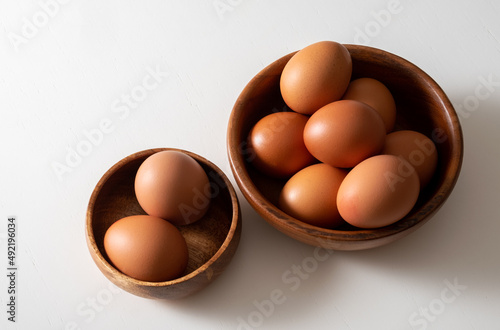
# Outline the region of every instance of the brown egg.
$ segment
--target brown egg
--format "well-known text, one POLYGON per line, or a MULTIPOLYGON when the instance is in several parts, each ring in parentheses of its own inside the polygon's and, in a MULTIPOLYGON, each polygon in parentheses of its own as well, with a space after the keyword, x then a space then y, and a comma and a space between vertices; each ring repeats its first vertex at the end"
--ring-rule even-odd
POLYGON ((320 163, 305 168, 298 172, 287 181, 280 194, 279 205, 283 211, 297 219, 312 225, 325 228, 334 228, 343 223, 344 223, 337 209, 337 205, 336 201, 338 188, 348 171, 339 169, 326 164, 320 163))
POLYGON ((263 173, 276 177, 286 177, 292 175, 301 169, 313 163, 315 159, 309 152, 305 146, 303 139, 303 133, 308 117, 294 112, 278 112, 266 116, 258 121, 249 134, 248 141, 251 152, 249 158, 254 166, 263 173))
POLYGON ((412 209, 416 202, 419 194, 419 179, 414 168, 400 157, 391 155, 377 155, 363 161, 351 170, 340 186, 337 197, 337 204, 339 212, 345 221, 356 227, 365 228, 375 228, 389 225, 401 219, 412 209))
POLYGON ((192 223, 200 219, 205 214, 209 207, 211 194, 209 180, 203 168, 190 156, 177 151, 170 150, 156 153, 147 158, 138 169, 135 180, 135 191, 137 199, 144 211, 150 215, 162 218, 171 222, 176 225, 183 225, 192 223))
POLYGON ((104 239, 104 247, 107 255, 114 266, 123 273, 133 278, 144 281, 158 282, 171 280, 182 276, 187 266, 188 258, 188 251, 185 239, 174 225, 160 218, 146 215, 138 215, 122 218, 111 225, 106 232, 104 239))
POLYGON ((363 160, 380 152, 383 146, 385 137, 385 127, 382 119, 378 113, 372 108, 364 103, 352 100, 343 100, 331 103, 323 107, 312 115, 305 126, 304 133, 304 141, 307 148, 311 154, 319 160, 332 166, 345 168, 349 168, 354 166, 363 160))
POLYGON ((404 130, 391 133, 387 135, 384 147, 381 153, 386 154, 394 155, 402 157, 412 165, 416 170, 420 180, 420 185, 422 189, 429 183, 437 167, 438 157, 436 148, 432 140, 423 134, 415 131, 404 130))
POLYGON ((282 96, 287 105, 293 110, 297 112, 310 115, 323 106, 327 104, 340 99, 344 93, 349 83, 352 71, 352 62, 350 54, 346 47, 336 42, 330 41, 322 41, 308 46, 297 52, 289 61, 285 66, 282 72, 280 80, 280 87, 282 96))
POLYGON ((391 132, 394 126, 396 118, 396 105, 393 96, 387 87, 379 81, 371 78, 362 78, 351 81, 342 99, 352 100, 356 100, 367 104, 377 111, 381 116, 385 125, 387 133, 391 132))

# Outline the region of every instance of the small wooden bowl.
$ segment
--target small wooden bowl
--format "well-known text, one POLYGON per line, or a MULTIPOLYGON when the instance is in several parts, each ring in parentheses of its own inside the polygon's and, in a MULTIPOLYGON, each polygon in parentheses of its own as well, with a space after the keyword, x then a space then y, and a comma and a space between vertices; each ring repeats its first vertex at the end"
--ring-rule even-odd
POLYGON ((227 136, 227 145, 230 164, 237 183, 245 197, 256 211, 270 224, 287 235, 302 242, 331 249, 344 250, 358 250, 371 248, 387 244, 407 235, 423 225, 443 204, 451 192, 458 178, 462 163, 463 141, 460 123, 452 105, 443 91, 433 79, 420 69, 403 58, 379 49, 357 45, 345 45, 351 54, 353 65, 353 78, 369 77, 379 80, 389 88, 395 99, 398 111, 395 130, 408 129, 419 131, 434 140, 439 154, 438 168, 431 183, 422 191, 414 208, 406 217, 390 226, 368 230, 347 226, 335 230, 319 228, 302 222, 284 213, 277 207, 279 194, 286 180, 280 180, 268 177, 253 169, 249 161, 252 155, 247 143, 247 137, 250 130, 259 119, 273 112, 280 111, 286 107, 280 93, 279 80, 284 66, 295 53, 288 54, 269 65, 256 75, 243 90, 235 104, 229 120, 227 136))
POLYGON ((184 150, 165 148, 140 151, 123 159, 113 166, 105 173, 96 186, 90 198, 86 219, 86 237, 91 256, 103 274, 112 282, 119 287, 133 294, 148 298, 176 299, 189 295, 203 288, 221 274, 231 260, 237 248, 241 233, 241 213, 236 193, 227 177, 217 166, 200 156, 184 150), (209 209, 204 217, 195 223, 189 225, 177 227, 186 239, 189 252, 189 259, 187 269, 184 276, 170 281, 160 282, 151 282, 136 280, 120 272, 112 265, 105 252, 103 242, 106 230, 116 221, 126 216, 146 214, 139 204, 135 196, 134 187, 135 174, 143 161, 151 155, 164 150, 174 150, 187 154, 193 158, 203 167, 209 178, 213 191, 209 209))

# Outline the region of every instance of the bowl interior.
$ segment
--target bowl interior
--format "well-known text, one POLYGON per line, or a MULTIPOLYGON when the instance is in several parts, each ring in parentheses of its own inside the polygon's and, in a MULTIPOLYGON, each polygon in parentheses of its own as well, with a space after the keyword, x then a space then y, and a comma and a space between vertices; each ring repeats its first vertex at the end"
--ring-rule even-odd
MULTIPOLYGON (((397 117, 395 130, 408 129, 423 133, 435 142, 439 156, 438 168, 430 184, 422 191, 414 208, 406 217, 392 225, 378 229, 363 230, 347 225, 333 230, 320 228, 306 224, 282 212, 277 206, 279 194, 286 181, 269 177, 255 170, 250 163, 253 155, 246 141, 249 131, 259 119, 273 112, 289 110, 282 98, 279 87, 279 81, 282 69, 294 53, 289 54, 277 60, 264 69, 249 82, 235 104, 228 126, 228 152, 232 169, 238 184, 244 195, 250 203, 270 224, 289 235, 307 243, 319 246, 318 241, 332 240, 353 241, 382 238, 405 230, 422 221, 437 210, 450 193, 457 179, 462 159, 462 138, 460 124, 451 104, 441 88, 424 72, 409 62, 397 56, 378 49, 355 45, 346 45, 354 62, 352 79, 367 77, 377 79, 386 85, 394 96, 397 107, 397 117)), ((327 247, 334 248, 339 246, 326 243, 327 247)))
POLYGON ((132 155, 115 164, 102 178, 96 187, 89 203, 87 218, 87 232, 90 247, 95 246, 95 251, 93 256, 101 270, 105 269, 105 273, 109 278, 109 273, 131 282, 142 285, 160 286, 178 283, 193 277, 214 258, 223 245, 228 245, 228 240, 237 239, 236 226, 239 219, 239 210, 233 188, 228 186, 228 180, 214 165, 198 155, 182 150, 166 148, 146 150, 132 155), (135 174, 143 161, 152 154, 164 150, 176 150, 186 153, 198 161, 208 175, 211 188, 211 199, 209 208, 205 216, 193 224, 182 226, 177 226, 186 240, 189 253, 189 260, 184 276, 171 281, 154 283, 135 280, 121 273, 113 267, 105 251, 103 243, 106 231, 114 222, 126 216, 146 214, 139 204, 135 196, 134 187, 135 174))

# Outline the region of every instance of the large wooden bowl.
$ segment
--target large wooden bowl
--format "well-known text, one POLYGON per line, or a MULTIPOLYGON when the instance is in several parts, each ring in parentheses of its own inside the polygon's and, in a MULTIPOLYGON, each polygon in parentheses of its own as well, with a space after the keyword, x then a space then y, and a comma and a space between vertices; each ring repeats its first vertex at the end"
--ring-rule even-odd
POLYGON ((229 120, 227 136, 227 145, 230 164, 237 183, 245 197, 256 211, 268 222, 277 229, 293 238, 311 245, 340 250, 356 250, 372 248, 392 242, 411 233, 430 219, 443 204, 451 192, 458 178, 462 163, 463 141, 460 123, 452 105, 443 91, 433 79, 420 69, 403 58, 379 49, 357 45, 345 45, 351 54, 353 63, 353 78, 369 77, 379 80, 389 88, 395 99, 398 111, 395 130, 402 129, 409 129, 418 131, 433 139, 437 147, 439 158, 438 167, 432 181, 420 195, 416 205, 410 213, 401 220, 387 227, 365 230, 347 226, 335 230, 319 228, 302 222, 281 211, 277 206, 278 196, 286 180, 279 180, 262 175, 252 167, 249 160, 253 155, 246 142, 249 131, 258 120, 270 113, 283 110, 285 105, 280 93, 279 82, 281 73, 286 63, 295 53, 289 54, 277 60, 258 73, 246 86, 236 101, 229 120))
POLYGON ((90 198, 86 219, 86 237, 91 256, 102 273, 117 286, 133 294, 148 298, 158 298, 175 299, 189 295, 203 288, 215 279, 224 270, 231 260, 237 248, 241 232, 241 216, 237 196, 230 182, 222 171, 215 165, 199 155, 183 150, 167 148, 140 151, 123 159, 113 166, 105 173, 96 186, 90 198), (139 204, 135 196, 134 187, 135 174, 143 161, 152 154, 164 150, 174 150, 182 152, 192 157, 203 167, 209 178, 212 188, 210 205, 206 215, 195 223, 189 225, 177 227, 185 238, 188 246, 189 258, 187 269, 182 277, 170 281, 160 282, 149 282, 137 280, 123 274, 114 267, 105 253, 103 242, 106 230, 116 221, 127 216, 141 214, 146 214, 139 204))

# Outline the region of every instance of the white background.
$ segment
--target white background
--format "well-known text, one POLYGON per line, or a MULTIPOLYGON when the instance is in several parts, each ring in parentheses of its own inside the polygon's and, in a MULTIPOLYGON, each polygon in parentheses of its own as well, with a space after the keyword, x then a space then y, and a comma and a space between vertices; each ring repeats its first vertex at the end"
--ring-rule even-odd
POLYGON ((18 289, 16 324, 7 321, 7 278, 0 270, 0 329, 230 329, 255 327, 269 329, 500 329, 500 239, 499 199, 500 125, 500 2, 492 0, 468 1, 443 0, 309 1, 210 0, 206 1, 80 1, 0 1, 0 234, 0 266, 6 271, 7 254, 6 237, 8 215, 18 217, 18 289), (226 127, 233 104, 246 83, 267 64, 288 53, 320 40, 366 44, 398 54, 420 67, 439 83, 459 112, 465 140, 464 161, 461 176, 449 200, 431 221, 408 237, 384 247, 360 252, 334 252, 314 267, 314 248, 295 241, 272 228, 252 210, 239 193, 243 216, 242 241, 232 263, 216 281, 200 293, 180 301, 153 301, 116 290, 95 266, 85 245, 84 224, 87 202, 97 181, 110 166, 131 153, 154 147, 176 147, 193 151, 213 161, 234 181, 225 152, 226 127), (134 105, 127 106, 121 98, 136 91, 134 105), (301 279, 293 271, 297 265, 309 270, 301 279), (270 295, 281 293, 280 304, 269 305, 270 295), (95 131, 103 121, 109 125, 101 138, 95 131), (151 84, 145 95, 139 94, 144 78, 151 84), (156 82, 146 76, 159 71, 156 82), (93 145, 87 136, 94 131, 93 145))

